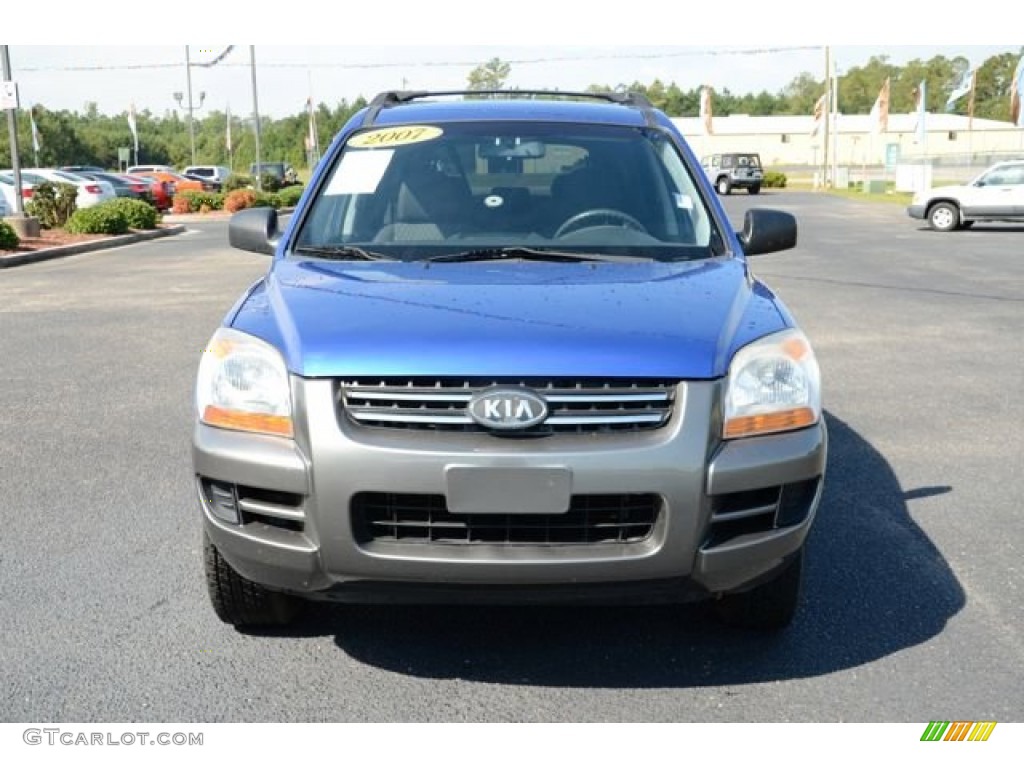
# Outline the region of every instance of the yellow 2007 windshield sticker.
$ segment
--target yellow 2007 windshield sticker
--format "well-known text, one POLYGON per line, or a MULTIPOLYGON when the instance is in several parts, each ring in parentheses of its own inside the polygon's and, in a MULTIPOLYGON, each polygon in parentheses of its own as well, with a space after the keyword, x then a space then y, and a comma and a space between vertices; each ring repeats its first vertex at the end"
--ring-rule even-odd
POLYGON ((443 134, 443 130, 437 126, 413 125, 378 129, 359 134, 351 139, 348 143, 348 147, 367 148, 380 148, 401 146, 435 139, 443 134))

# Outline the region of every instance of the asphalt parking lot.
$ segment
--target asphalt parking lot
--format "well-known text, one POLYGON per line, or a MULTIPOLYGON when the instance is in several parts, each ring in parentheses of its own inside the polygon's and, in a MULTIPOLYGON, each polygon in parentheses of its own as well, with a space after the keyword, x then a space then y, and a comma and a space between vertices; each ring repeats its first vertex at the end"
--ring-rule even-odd
POLYGON ((198 516, 189 472, 190 389, 201 349, 238 294, 266 268, 263 258, 227 249, 224 223, 198 224, 177 237, 0 272, 0 353, 4 394, 0 415, 0 606, 0 679, 5 681, 2 721, 624 721, 899 721, 1024 719, 1024 396, 1024 228, 990 224, 944 235, 926 231, 900 208, 804 193, 774 192, 724 198, 736 224, 749 206, 775 206, 797 214, 801 241, 794 251, 752 258, 752 269, 782 296, 814 343, 822 366, 831 445, 826 493, 808 552, 805 603, 789 631, 769 637, 722 629, 702 608, 554 609, 319 607, 288 632, 241 634, 219 623, 209 607, 202 579, 198 516))

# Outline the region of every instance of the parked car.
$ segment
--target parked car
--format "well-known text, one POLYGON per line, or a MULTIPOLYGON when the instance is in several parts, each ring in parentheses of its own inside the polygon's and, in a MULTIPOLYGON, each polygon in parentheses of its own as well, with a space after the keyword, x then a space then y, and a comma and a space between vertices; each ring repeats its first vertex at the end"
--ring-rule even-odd
POLYGON ((281 187, 292 186, 300 183, 298 179, 297 173, 291 165, 281 162, 267 162, 269 163, 250 164, 249 174, 254 178, 257 176, 269 175, 275 178, 281 187))
POLYGON ((142 173, 161 172, 175 172, 174 166, 164 165, 136 165, 127 167, 126 173, 130 175, 137 175, 142 173))
POLYGON ((429 94, 392 92, 380 95, 342 127, 284 233, 272 208, 239 211, 228 224, 233 247, 272 255, 267 274, 240 297, 201 355, 196 383, 192 462, 203 531, 207 588, 216 615, 233 625, 283 624, 306 598, 366 602, 509 602, 713 600, 722 619, 743 626, 778 629, 790 622, 799 603, 803 549, 820 500, 827 455, 819 372, 811 346, 778 296, 752 275, 748 257, 795 246, 796 220, 784 211, 750 210, 738 235, 679 129, 641 95, 560 93, 562 100, 503 98, 431 101, 429 94))
POLYGON ((1024 221, 1024 160, 998 162, 968 184, 937 187, 916 193, 908 209, 908 215, 912 218, 926 220, 934 231, 947 232, 962 228, 970 228, 977 221, 990 221, 1017 222, 1024 221))
POLYGON ((173 183, 146 176, 137 176, 129 174, 119 174, 127 182, 147 188, 155 207, 161 212, 170 210, 173 202, 173 193, 174 187, 173 183))
POLYGON ((705 174, 720 195, 729 195, 734 188, 747 189, 749 194, 759 194, 763 181, 763 172, 759 154, 749 153, 723 153, 703 157, 701 161, 705 174))
POLYGON ((194 179, 190 179, 177 173, 168 171, 140 171, 133 174, 139 176, 156 179, 169 185, 169 192, 172 198, 178 192, 186 190, 204 191, 203 182, 194 179))
POLYGON ((155 205, 154 198, 149 180, 133 179, 119 174, 93 171, 80 171, 76 173, 84 178, 108 182, 114 190, 116 196, 141 200, 155 205))
POLYGON ((88 165, 80 165, 76 166, 64 166, 59 169, 60 170, 73 173, 86 172, 104 172, 107 170, 101 167, 88 165))
POLYGON ((182 174, 189 177, 199 179, 208 182, 215 191, 220 191, 227 179, 232 173, 231 169, 224 166, 208 165, 201 165, 197 166, 189 166, 183 169, 182 174))
MULTIPOLYGON (((0 171, 0 196, 4 201, 8 215, 12 215, 17 211, 16 204, 14 179, 11 171, 0 171)), ((23 205, 29 201, 33 194, 33 187, 24 179, 22 179, 22 201, 23 205)))
POLYGON ((30 168, 22 170, 23 182, 28 181, 35 187, 44 182, 58 184, 62 183, 71 184, 77 187, 76 205, 78 209, 88 208, 116 197, 115 191, 109 182, 89 179, 79 175, 54 169, 46 169, 30 168))

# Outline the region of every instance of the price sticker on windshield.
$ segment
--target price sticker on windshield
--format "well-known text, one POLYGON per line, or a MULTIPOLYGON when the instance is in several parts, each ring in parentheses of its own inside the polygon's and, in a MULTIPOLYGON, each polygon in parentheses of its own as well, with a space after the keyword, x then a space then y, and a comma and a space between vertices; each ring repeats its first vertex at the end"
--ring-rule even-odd
POLYGON ((387 148, 433 140, 444 134, 442 129, 435 126, 414 125, 372 130, 355 136, 348 143, 348 147, 365 148, 387 148))

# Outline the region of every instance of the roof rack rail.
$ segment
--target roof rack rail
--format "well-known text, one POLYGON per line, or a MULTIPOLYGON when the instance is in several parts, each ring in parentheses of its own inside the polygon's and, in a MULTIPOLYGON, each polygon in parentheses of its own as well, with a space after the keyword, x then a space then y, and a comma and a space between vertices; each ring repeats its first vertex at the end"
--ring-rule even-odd
POLYGON ((566 97, 578 99, 593 99, 636 108, 646 111, 654 108, 645 95, 633 92, 595 92, 540 90, 515 90, 489 89, 481 90, 422 91, 400 90, 384 91, 375 96, 369 105, 370 109, 363 122, 363 126, 372 125, 381 109, 425 98, 448 96, 486 96, 497 95, 519 97, 566 97))

